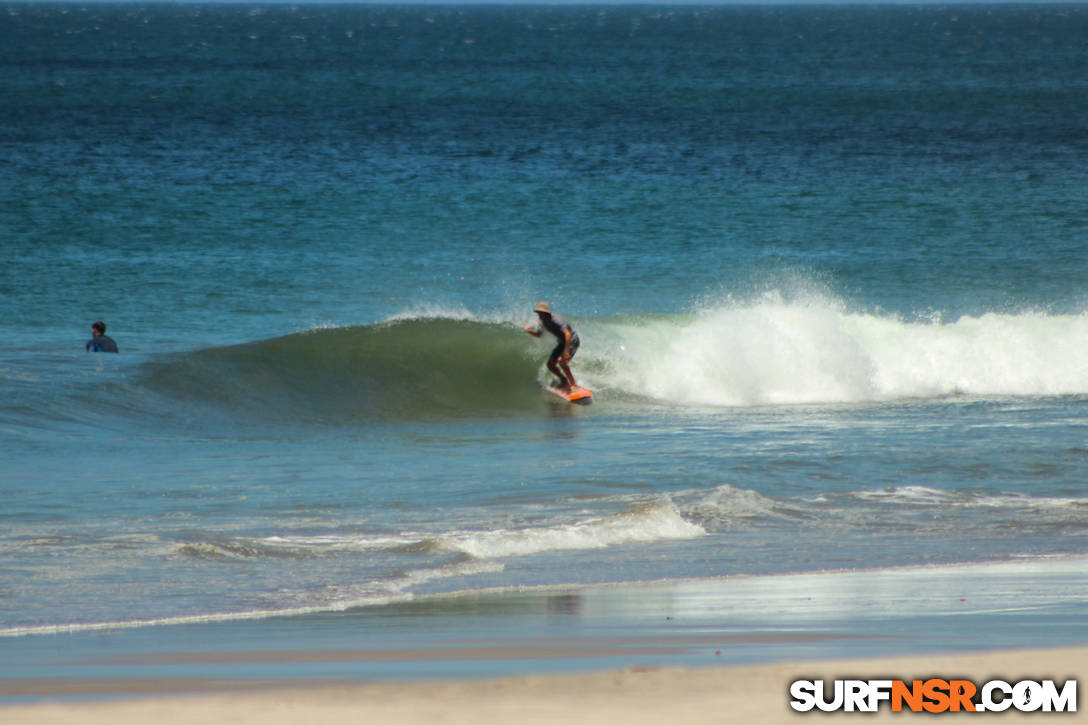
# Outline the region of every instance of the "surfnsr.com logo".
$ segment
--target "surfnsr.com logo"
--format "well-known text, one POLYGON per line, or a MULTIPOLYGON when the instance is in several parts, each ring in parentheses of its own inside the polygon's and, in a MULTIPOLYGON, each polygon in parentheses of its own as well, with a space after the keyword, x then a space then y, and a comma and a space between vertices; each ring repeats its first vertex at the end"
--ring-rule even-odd
POLYGON ((833 681, 815 680, 796 680, 790 686, 790 705, 794 711, 853 712, 876 712, 883 707, 889 707, 892 712, 906 711, 932 713, 959 712, 1003 712, 1011 709, 1022 712, 1077 712, 1077 679, 1067 680, 1059 686, 1054 680, 1027 680, 1011 683, 1001 680, 993 680, 980 684, 968 680, 931 678, 926 680, 878 680, 842 679, 833 681))

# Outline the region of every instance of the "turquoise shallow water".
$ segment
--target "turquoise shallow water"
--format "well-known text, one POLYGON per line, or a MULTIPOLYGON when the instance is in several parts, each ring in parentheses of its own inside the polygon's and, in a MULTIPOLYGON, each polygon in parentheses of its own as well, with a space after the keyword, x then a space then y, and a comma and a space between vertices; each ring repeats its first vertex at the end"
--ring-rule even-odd
MULTIPOLYGON (((720 8, 306 7, 17 4, 0 12, 3 107, 0 111, 0 310, 10 342, 0 354, 0 635, 31 635, 155 624, 179 635, 192 623, 281 622, 285 612, 320 618, 440 594, 507 588, 790 574, 1057 559, 1076 569, 1088 551, 1088 316, 1085 311, 1086 243, 1085 10, 1079 6, 720 8), (590 408, 560 406, 543 391, 548 346, 520 332, 540 298, 573 320, 583 341, 574 370, 598 395, 590 408), (83 353, 91 321, 104 318, 122 350, 118 357, 83 353)), ((1044 620, 1080 597, 1065 591, 1038 607, 1044 620)))

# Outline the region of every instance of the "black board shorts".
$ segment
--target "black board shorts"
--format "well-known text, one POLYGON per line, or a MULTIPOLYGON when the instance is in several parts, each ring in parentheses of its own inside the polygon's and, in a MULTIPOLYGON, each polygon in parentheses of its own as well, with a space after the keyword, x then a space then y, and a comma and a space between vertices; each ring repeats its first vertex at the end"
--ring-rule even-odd
MULTIPOLYGON (((565 346, 565 342, 561 341, 553 350, 549 358, 549 362, 558 361, 561 357, 564 351, 565 346)), ((576 335, 572 337, 570 344, 570 352, 572 360, 580 345, 580 338, 576 335)))

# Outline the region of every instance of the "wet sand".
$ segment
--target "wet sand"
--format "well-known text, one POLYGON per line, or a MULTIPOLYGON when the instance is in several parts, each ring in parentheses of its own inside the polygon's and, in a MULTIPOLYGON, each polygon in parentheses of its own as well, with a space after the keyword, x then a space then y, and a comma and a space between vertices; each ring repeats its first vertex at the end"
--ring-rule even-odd
MULTIPOLYGON (((1081 647, 939 655, 696 668, 629 668, 616 671, 471 680, 392 683, 279 682, 184 679, 91 680, 23 682, 40 696, 127 693, 123 699, 46 702, 0 707, 0 718, 9 725, 154 723, 158 725, 204 722, 261 723, 265 725, 313 724, 357 722, 402 724, 515 722, 524 723, 562 722, 652 724, 743 722, 776 723, 816 717, 820 721, 862 717, 868 721, 911 716, 891 713, 886 706, 878 715, 841 714, 832 716, 795 713, 789 708, 789 684, 796 679, 889 678, 910 680, 934 677, 969 679, 979 683, 997 678, 1008 681, 1052 679, 1063 681, 1088 672, 1088 648, 1081 647)), ((1088 722, 1084 713, 1043 715, 1008 712, 997 716, 1006 722, 1053 717, 1062 722, 1088 722)), ((258 661, 261 653, 253 652, 249 660, 258 661)), ((457 653, 468 659, 472 651, 457 653)))

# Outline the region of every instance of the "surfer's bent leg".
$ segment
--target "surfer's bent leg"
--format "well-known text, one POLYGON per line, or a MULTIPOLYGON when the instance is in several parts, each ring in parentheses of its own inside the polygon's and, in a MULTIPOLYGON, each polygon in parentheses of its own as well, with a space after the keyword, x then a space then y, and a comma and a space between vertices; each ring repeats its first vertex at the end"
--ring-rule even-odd
POLYGON ((560 361, 560 365, 563 371, 566 375, 567 382, 568 386, 572 389, 577 386, 573 375, 567 363, 560 361))
POLYGON ((566 363, 562 362, 562 358, 564 343, 560 343, 552 352, 547 362, 547 368, 558 378, 561 387, 573 387, 574 383, 573 378, 566 363), (559 369, 562 365, 562 371, 559 369))
MULTIPOLYGON (((568 363, 563 360, 563 355, 565 343, 561 342, 553 351, 548 361, 547 365, 548 369, 560 379, 560 385, 571 388, 576 387, 575 379, 570 370, 568 363)), ((571 344, 570 348, 571 356, 576 352, 578 345, 577 338, 571 344)))
MULTIPOLYGON (((562 357, 560 357, 560 363, 572 388, 577 386, 575 379, 569 368, 569 361, 563 361, 562 357)), ((577 352, 580 345, 580 340, 576 333, 569 343, 569 352, 571 361, 577 352)))

